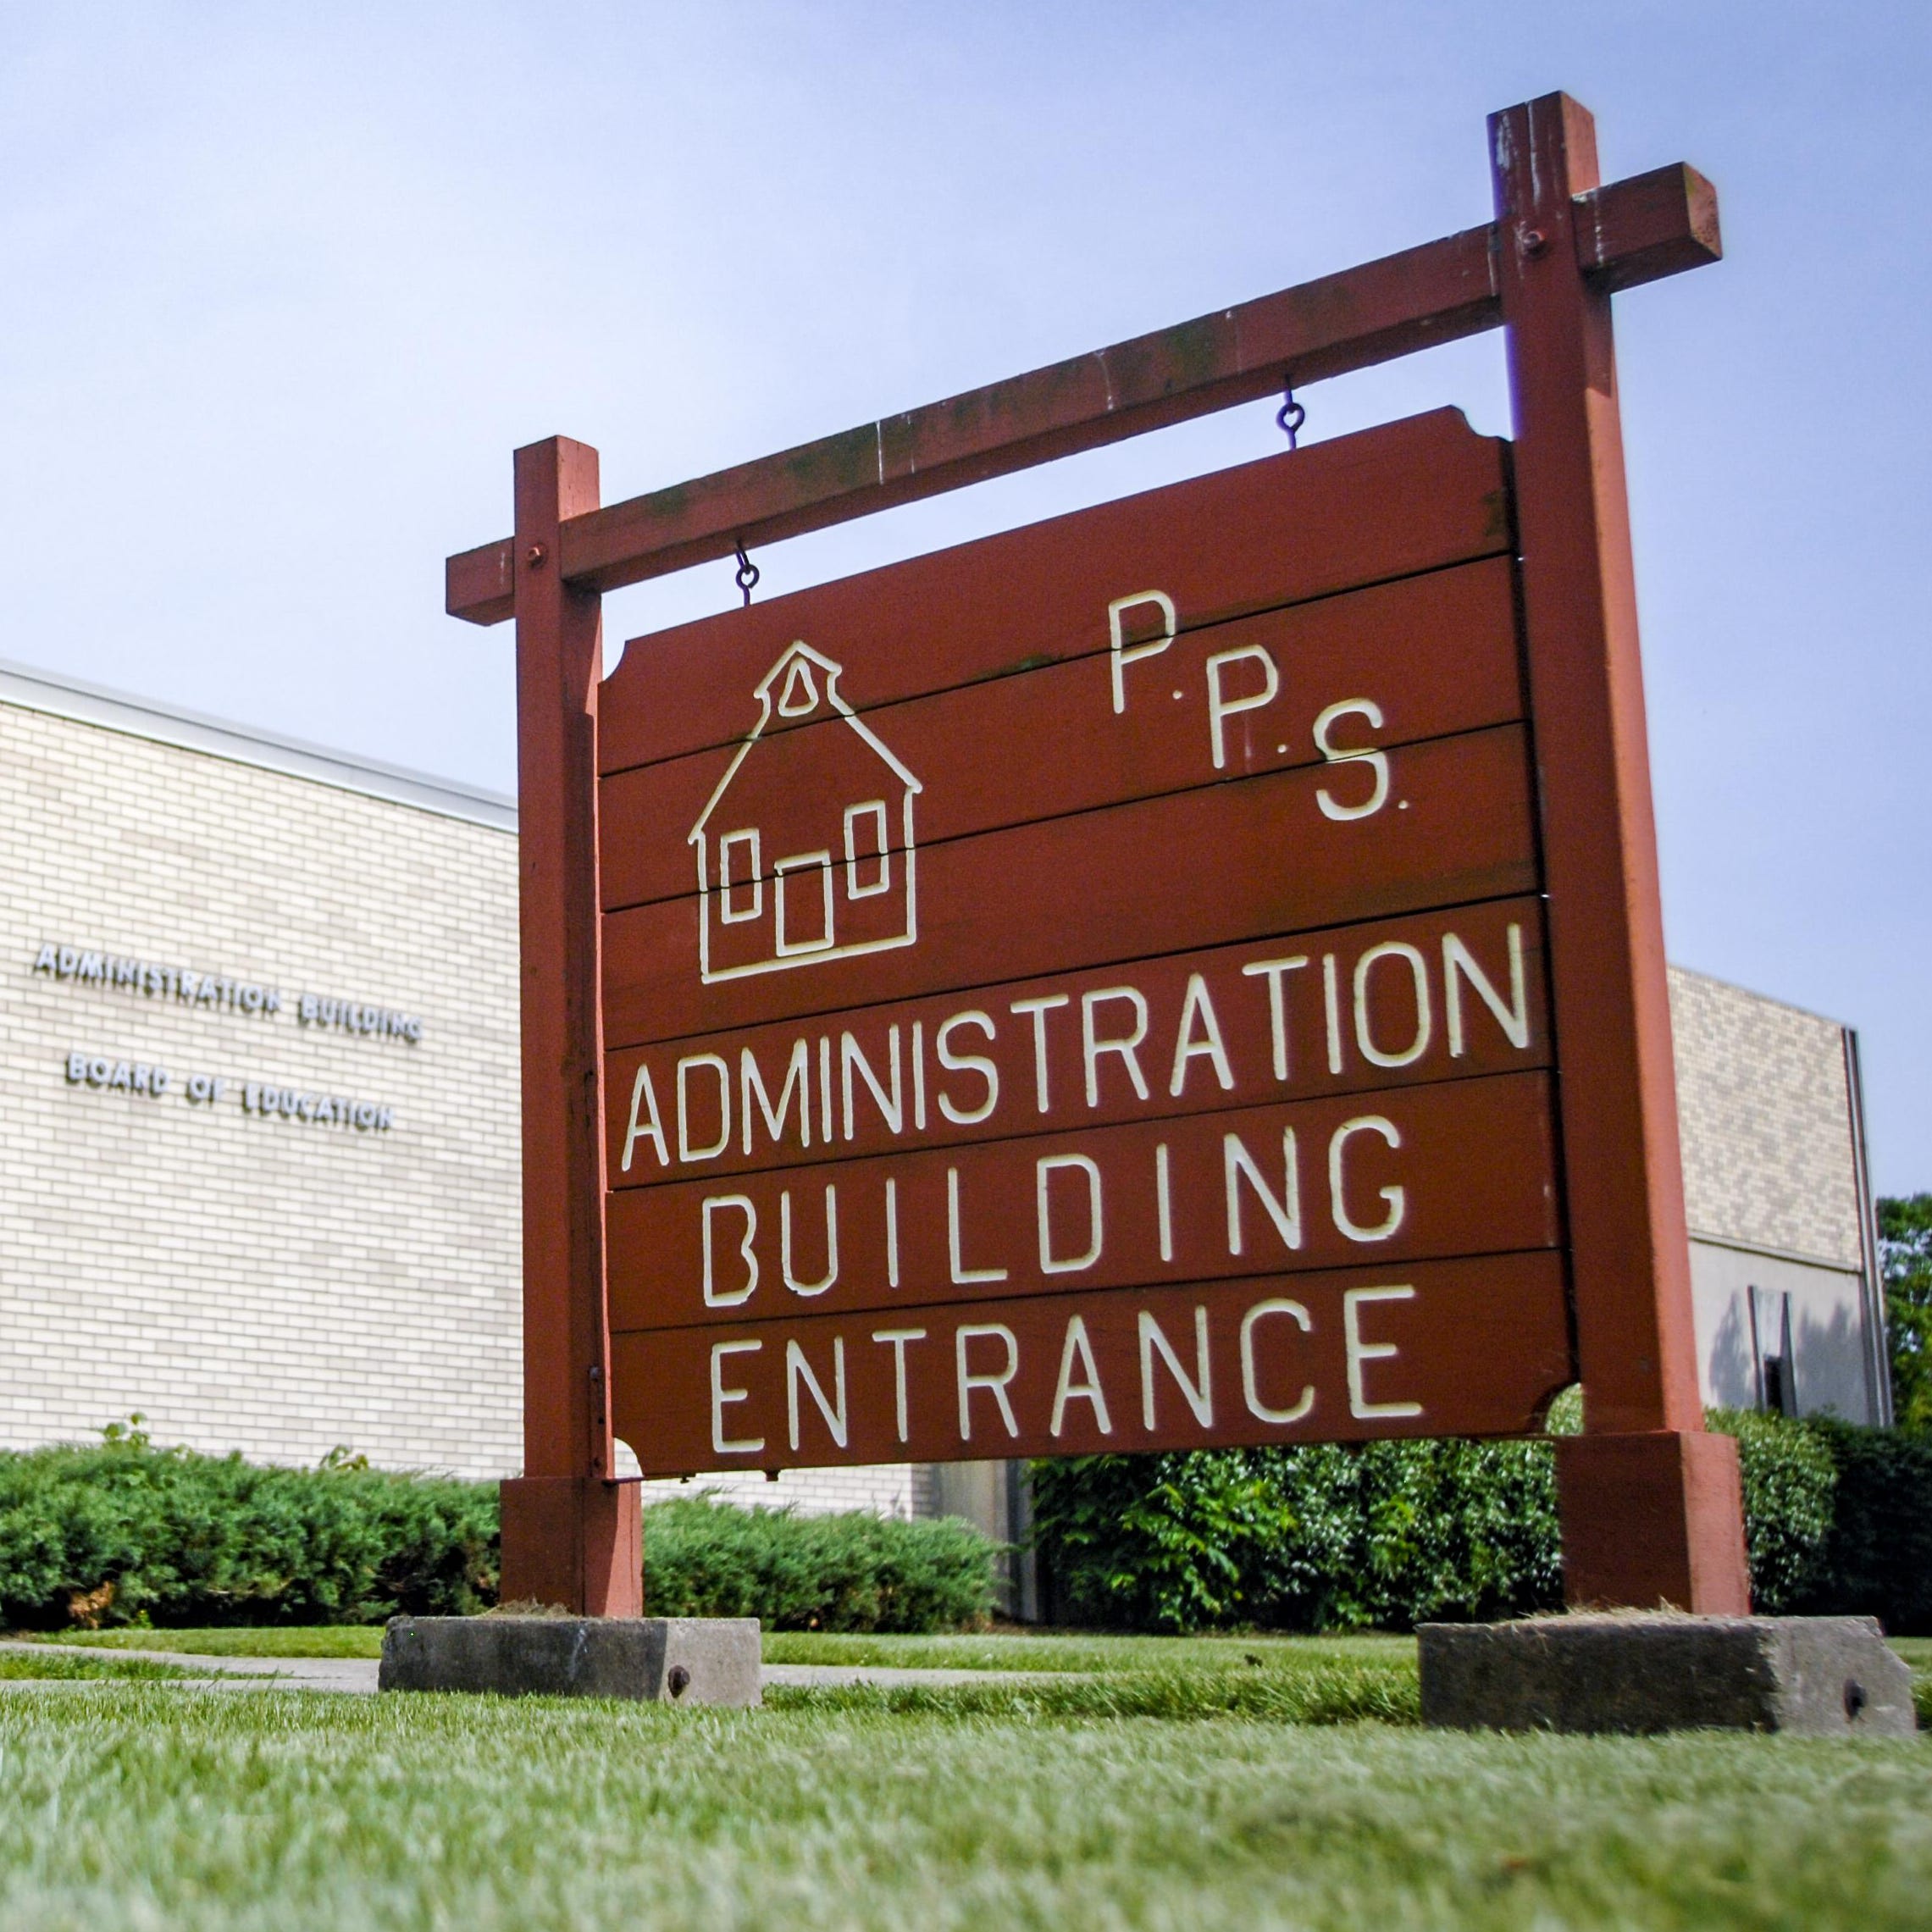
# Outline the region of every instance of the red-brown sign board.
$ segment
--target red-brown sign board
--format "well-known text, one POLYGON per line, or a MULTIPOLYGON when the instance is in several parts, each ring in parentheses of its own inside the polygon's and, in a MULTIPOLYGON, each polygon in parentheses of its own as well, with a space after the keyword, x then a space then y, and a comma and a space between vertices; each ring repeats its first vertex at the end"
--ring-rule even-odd
POLYGON ((999 1413, 1008 1443, 1047 1453, 1072 1425, 1016 1419, 1062 1369, 1104 1376, 1171 1317, 1223 1383, 1307 1356, 1310 1401, 1209 1407, 1198 1379, 1187 1429, 1127 1429, 1127 1396, 1088 1399, 1083 1448, 1118 1407, 1125 1443, 1241 1441, 1270 1414, 1269 1438, 1521 1430, 1572 1371, 1565 1335, 1539 874, 1502 450, 1443 412, 1159 491, 632 644, 603 695, 601 724, 609 1287, 615 1422, 649 1471, 988 1453, 959 1390, 982 1346, 1017 1352, 999 1413), (906 1411, 895 1450, 880 1437, 883 1348, 906 1411), (1369 1359, 1392 1393, 1374 1403, 1333 1397, 1369 1359), (822 1429, 767 1426, 809 1384, 822 1429), (916 1362, 904 1326, 966 1339, 916 1362), (1361 1342, 1365 1309, 1384 1305, 1391 1341, 1361 1342))
POLYGON ((1531 1074, 1093 1128, 797 1167, 626 1192, 613 1203, 610 1233, 618 1255, 650 1255, 650 1271, 620 1268, 612 1283, 611 1320, 617 1330, 870 1308, 1343 1265, 1363 1258, 1394 1260, 1554 1246, 1558 1238, 1547 1078, 1531 1074))
MULTIPOLYGON (((976 683, 1021 669, 1036 656, 1055 662, 1093 652, 1088 585, 1097 577, 1132 590, 1162 583, 1190 624, 1207 624, 1427 572, 1449 563, 1509 555, 1513 544, 1503 444, 1471 435, 1459 412, 1441 410, 1298 452, 1198 479, 1182 512, 1164 490, 821 587, 806 595, 842 648, 868 668, 860 709, 976 683), (1256 498, 1255 469, 1273 472, 1270 490, 1256 498), (924 592, 944 586, 944 601, 922 602, 924 592)), ((796 636, 798 599, 783 597, 634 641, 601 693, 597 763, 604 777, 742 741, 757 712, 749 694, 796 636)))
POLYGON ((961 1305, 941 1304, 861 1317, 815 1316, 715 1328, 629 1331, 612 1337, 618 1426, 656 1430, 701 1467, 767 1467, 1058 1454, 1534 1430, 1550 1390, 1567 1379, 1570 1358, 1558 1257, 1531 1254, 1142 1291, 1079 1292, 961 1305))
POLYGON ((478 623, 517 620, 526 1470, 504 1486, 503 1592, 603 1616, 640 1614, 639 1492, 617 1471, 619 1435, 649 1472, 1526 1431, 1560 1385, 1582 1381, 1585 1429, 1557 1445, 1568 1600, 1737 1614, 1750 1605, 1735 1446, 1702 1427, 1611 313, 1612 293, 1719 258, 1714 193, 1682 165, 1603 185, 1588 113, 1559 94, 1491 117, 1493 219, 1396 255, 668 489, 605 505, 594 450, 559 436, 517 451, 514 534, 447 560, 446 608, 478 623), (1475 436, 1453 411, 1418 417, 636 640, 602 678, 601 593, 1497 327, 1510 366, 1511 443, 1475 436))
POLYGON ((606 1171, 617 1191, 783 1166, 814 1151, 824 1160, 889 1152, 912 1134, 927 1148, 1201 1111, 1543 1067, 1550 1062, 1540 901, 1525 896, 1297 935, 1292 951, 1252 943, 1016 982, 616 1051, 611 1055, 606 1171), (1144 1003, 1146 1035, 1131 1054, 1108 1044, 1118 1016, 1138 1030, 1144 1003))

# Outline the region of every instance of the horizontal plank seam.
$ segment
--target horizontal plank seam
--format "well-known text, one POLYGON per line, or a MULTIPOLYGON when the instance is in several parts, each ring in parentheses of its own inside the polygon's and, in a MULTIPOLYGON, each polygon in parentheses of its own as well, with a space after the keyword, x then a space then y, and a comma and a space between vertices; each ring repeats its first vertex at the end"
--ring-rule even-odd
POLYGON ((1120 971, 1203 951, 1297 943, 1320 933, 1342 933, 1353 928, 1514 902, 1534 901, 1547 920, 1547 894, 1539 888, 1530 887, 1416 905, 1398 911, 1259 935, 1251 939, 1220 942, 1205 948, 1193 945, 1170 948, 1163 951, 1099 960, 1088 963, 894 996, 888 1001, 860 1000, 844 1005, 676 1034, 614 1041, 609 1036, 610 1022, 606 1016, 606 1064, 617 1054, 739 1034, 756 1027, 830 1021, 844 1015, 876 1012, 882 1005, 901 1005, 916 1001, 936 1000, 1101 971, 1120 971))
POLYGON ((1550 1076, 1554 1071, 1547 1052, 1541 1057, 1526 1057, 1522 1064, 1481 1070, 1453 1070, 1404 1082, 1358 1087, 1339 1085, 1322 1091, 1272 1094, 1258 1099, 1228 1098, 1223 1105, 1192 1109, 1176 1107, 1137 1112, 1128 1116, 1038 1125, 987 1137, 914 1142, 910 1136, 885 1146, 858 1147, 823 1155, 802 1149, 782 1160, 697 1172, 659 1171, 654 1178, 618 1180, 606 1189, 608 1196, 645 1193, 658 1188, 839 1167, 853 1161, 944 1154, 1138 1127, 1212 1121, 1268 1109, 1369 1099, 1482 1082, 1550 1076))
MULTIPOLYGON (((1270 781, 1293 773, 1322 769, 1332 765, 1342 769, 1348 761, 1320 757, 1279 764, 1265 771, 1236 773, 1194 784, 1171 787, 1023 819, 1017 819, 938 837, 918 839, 913 850, 920 855, 976 839, 999 836, 1210 792, 1270 781)), ((1525 712, 1424 738, 1381 740, 1374 747, 1387 753, 1450 744, 1496 732, 1523 730, 1528 721, 1525 712)), ((647 899, 603 905, 606 917, 689 901, 695 904, 702 895, 694 888, 647 899)))
MULTIPOLYGON (((612 1337, 698 1333, 744 1328, 777 1328, 805 1320, 861 1322, 902 1313, 954 1309, 969 1320, 972 1312, 995 1303, 1044 1301, 1071 1297, 1129 1297, 1153 1293, 1238 1290, 1244 1283, 1256 1287, 1304 1276, 1387 1276, 1392 1270, 1554 1255, 1560 1251, 1553 1244, 1531 1247, 1409 1255, 1398 1263, 1327 1263, 1303 1269, 1275 1269, 1240 1276, 1180 1278, 1102 1287, 1082 1287, 1077 1282, 1015 1292, 1004 1283, 1005 1292, 979 1297, 918 1301, 906 1300, 841 1311, 807 1309, 749 1319, 686 1321, 612 1330, 612 1337)), ((1561 1293, 1554 1282, 1552 1293, 1561 1293)))
MULTIPOLYGON (((1366 579, 1348 585, 1179 625, 1173 642, 1289 611, 1297 611, 1463 569, 1471 569, 1501 560, 1516 561, 1513 545, 1507 540, 1489 548, 1469 551, 1448 561, 1366 579)), ((1095 648, 1055 654, 1051 641, 1025 660, 975 676, 869 703, 849 700, 855 714, 869 717, 911 703, 1005 682, 1013 678, 1110 656, 1112 645, 1104 639, 1095 648), (1045 662, 1031 661, 1042 654, 1045 662)), ((599 768, 600 782, 741 745, 750 736, 748 732, 628 763, 599 768)), ((599 685, 601 704, 623 701, 612 687, 623 667, 622 661, 599 685)), ((626 643, 646 645, 664 634, 650 632, 626 643)), ((786 733, 835 721, 826 719, 783 728, 786 733)), ((779 731, 767 730, 767 739, 780 735, 779 731)))

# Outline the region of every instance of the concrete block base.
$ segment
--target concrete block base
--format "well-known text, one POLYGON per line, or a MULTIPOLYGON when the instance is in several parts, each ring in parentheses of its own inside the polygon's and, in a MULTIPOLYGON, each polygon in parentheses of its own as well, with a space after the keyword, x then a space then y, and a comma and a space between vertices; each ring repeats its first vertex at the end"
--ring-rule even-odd
POLYGON ((379 1680, 380 1690, 608 1697, 689 1705, 753 1708, 761 1703, 760 1627, 758 1619, 491 1615, 474 1617, 392 1619, 385 1630, 379 1680))
POLYGON ((1425 1625, 1419 1629, 1422 1715, 1428 1724, 1451 1728, 1642 1733, 1692 1728, 1737 1729, 1817 1735, 1910 1736, 1917 1728, 1908 1666, 1885 1644, 1877 1621, 1869 1618, 1697 1617, 1670 1614, 1574 1614, 1488 1625, 1425 1625))

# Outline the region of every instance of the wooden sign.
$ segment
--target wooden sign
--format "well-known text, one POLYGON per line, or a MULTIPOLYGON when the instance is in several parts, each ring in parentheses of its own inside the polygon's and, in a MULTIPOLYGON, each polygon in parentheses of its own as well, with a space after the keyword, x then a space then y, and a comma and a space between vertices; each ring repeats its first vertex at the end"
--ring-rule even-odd
POLYGON ((650 1471, 987 1454, 971 1391, 1016 1389, 991 1406, 1004 1446, 1030 1455, 1063 1448, 1067 1390, 1088 1377, 1088 1433, 1132 1446, 1525 1429, 1574 1372, 1563 1300, 1541 905, 1532 796, 1502 450, 1448 412, 1232 471, 631 644, 603 694, 600 800, 614 1423, 650 1471), (744 695, 736 738, 688 750, 659 707, 692 668, 744 695), (1156 1410, 1103 1378, 1139 1322, 1151 1365, 1190 1349, 1193 1399, 1156 1410), (1240 1354, 1244 1387, 1324 1361, 1307 1402, 1215 1402, 1211 1361, 1240 1354), (1350 555, 1301 565, 1309 523, 1347 528, 1350 555), (1389 1393, 1347 1398, 1372 1359, 1389 1393), (799 1388, 817 1390, 815 1426, 800 1425, 799 1388))
POLYGON ((1701 1429, 1609 317, 1610 292, 1717 257, 1714 198, 1683 168, 1598 188, 1589 117, 1559 96, 1493 118, 1496 221, 1404 255, 664 493, 600 507, 594 452, 560 440, 518 452, 516 536, 449 560, 449 608, 478 623, 518 619, 524 977, 526 1476, 505 1486, 504 1591, 612 1613, 635 1608, 636 1502, 612 1464, 621 1436, 649 1473, 1533 1431, 1556 1390, 1581 1378, 1586 1429, 1558 1450, 1567 1590, 1572 1602, 1747 1607, 1735 1446, 1701 1429), (601 591, 1500 324, 1511 357, 1514 442, 1477 437, 1453 411, 1418 417, 636 640, 601 680, 601 591))

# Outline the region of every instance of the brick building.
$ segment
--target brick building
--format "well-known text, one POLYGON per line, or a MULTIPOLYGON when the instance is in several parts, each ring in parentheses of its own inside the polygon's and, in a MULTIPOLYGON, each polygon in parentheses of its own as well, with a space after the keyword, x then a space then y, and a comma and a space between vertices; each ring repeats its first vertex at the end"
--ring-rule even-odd
MULTIPOLYGON (((0 668, 0 836, 6 843, 3 1030, 5 1239, 0 1248, 0 1445, 78 1439, 135 1410, 159 1439, 300 1463, 344 1444, 379 1464, 504 1475, 520 1460, 515 813, 512 801, 21 670, 0 668)), ((1882 1419, 1888 1402, 1852 1034, 1840 1026, 1697 975, 1672 974, 1702 1371, 1710 1399, 1882 1419)), ((969 1514, 1009 1534, 1011 1484, 999 1464, 789 1473, 774 1485, 740 1471, 718 1486, 761 1501, 969 1514)))
POLYGON ((345 1443, 381 1464, 500 1473, 519 1457, 515 817, 512 804, 16 670, 0 671, 0 838, 5 840, 4 1027, 0 1039, 5 1203, 0 1286, 0 1442, 17 1447, 80 1437, 137 1410, 158 1439, 302 1463, 345 1443))
POLYGON ((1701 1373, 1706 1401, 1733 1406, 1781 1408, 1792 1414, 1830 1411, 1856 1421, 1890 1422, 1890 1388, 1865 1149, 1856 1032, 1839 1023, 1682 968, 1670 969, 1670 994, 1701 1373))

